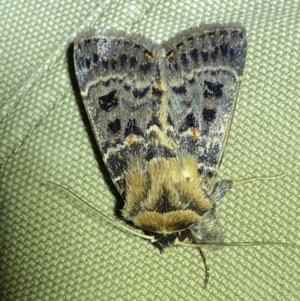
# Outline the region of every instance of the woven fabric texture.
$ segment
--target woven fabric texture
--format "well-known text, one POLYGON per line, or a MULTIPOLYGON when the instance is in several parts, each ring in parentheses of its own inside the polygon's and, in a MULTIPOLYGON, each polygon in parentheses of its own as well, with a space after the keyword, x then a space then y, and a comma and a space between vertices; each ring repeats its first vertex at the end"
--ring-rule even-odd
POLYGON ((299 199, 300 167, 300 86, 300 61, 298 56, 300 44, 299 16, 300 5, 298 0, 253 1, 227 0, 161 1, 139 0, 70 1, 13 0, 0 2, 0 79, 0 119, 1 198, 0 203, 0 300, 250 300, 299 300, 300 290, 300 203, 299 199), (122 202, 109 179, 86 116, 76 83, 72 55, 72 42, 79 33, 91 27, 122 29, 132 33, 139 32, 158 42, 164 40, 182 30, 203 23, 217 23, 241 22, 247 30, 248 50, 242 85, 219 177, 240 180, 247 178, 285 174, 280 178, 237 186, 218 204, 218 216, 224 228, 227 242, 285 242, 295 246, 284 245, 251 247, 229 247, 206 252, 211 270, 209 288, 203 289, 204 272, 202 260, 197 249, 179 247, 175 252, 162 254, 151 243, 113 226, 77 199, 74 195, 51 182, 62 185, 92 204, 118 223, 122 223, 118 211, 122 202))

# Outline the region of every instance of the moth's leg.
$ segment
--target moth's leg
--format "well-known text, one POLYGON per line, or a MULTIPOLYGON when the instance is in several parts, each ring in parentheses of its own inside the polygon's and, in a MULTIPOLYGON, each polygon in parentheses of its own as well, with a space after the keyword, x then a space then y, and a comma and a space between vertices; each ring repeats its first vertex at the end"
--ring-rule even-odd
POLYGON ((199 251, 202 258, 205 270, 204 287, 205 288, 207 288, 208 282, 209 284, 210 272, 210 268, 208 263, 207 260, 204 250, 202 250, 199 246, 199 251))
MULTIPOLYGON (((215 205, 211 210, 204 215, 201 220, 198 224, 193 226, 190 230, 193 242, 205 245, 207 243, 221 243, 224 241, 222 228, 216 217, 215 212, 215 205)), ((210 272, 209 265, 206 258, 204 250, 199 246, 199 251, 201 255, 205 269, 205 273, 204 288, 206 288, 208 284, 210 272)))
POLYGON ((221 181, 216 183, 216 184, 214 187, 214 189, 210 197, 211 201, 212 204, 216 204, 219 200, 225 196, 232 187, 233 185, 233 181, 229 180, 223 180, 221 181))
POLYGON ((192 236, 192 239, 197 243, 220 243, 224 241, 222 227, 218 220, 216 216, 215 209, 215 205, 211 210, 204 214, 198 224, 194 225, 189 229, 192 236))
POLYGON ((227 180, 222 181, 218 182, 214 186, 213 191, 210 197, 212 205, 212 208, 202 216, 199 222, 190 229, 191 234, 193 239, 198 243, 220 243, 224 241, 222 228, 216 216, 216 204, 220 199, 224 197, 231 188, 233 184, 233 181, 227 180))

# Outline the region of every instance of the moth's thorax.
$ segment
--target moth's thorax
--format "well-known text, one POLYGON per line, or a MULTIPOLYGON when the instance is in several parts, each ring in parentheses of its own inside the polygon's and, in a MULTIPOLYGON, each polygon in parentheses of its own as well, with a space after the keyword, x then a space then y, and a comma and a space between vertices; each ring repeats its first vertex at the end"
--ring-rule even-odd
POLYGON ((199 222, 203 214, 211 209, 211 202, 204 192, 197 168, 197 157, 189 155, 180 155, 174 158, 154 158, 147 162, 136 159, 130 160, 126 174, 125 205, 122 212, 125 219, 133 222, 134 225, 144 230, 156 233, 168 234, 184 230, 199 222))

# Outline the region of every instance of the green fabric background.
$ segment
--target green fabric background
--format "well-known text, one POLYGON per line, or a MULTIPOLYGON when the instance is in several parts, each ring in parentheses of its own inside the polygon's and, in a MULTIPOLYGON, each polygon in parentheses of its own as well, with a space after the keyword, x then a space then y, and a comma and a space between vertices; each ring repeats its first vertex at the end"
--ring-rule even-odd
POLYGON ((203 289, 204 270, 202 261, 197 249, 180 248, 175 252, 162 254, 148 242, 113 226, 66 191, 48 182, 53 181, 67 187, 116 221, 122 223, 116 213, 121 201, 109 180, 84 110, 75 79, 72 57, 72 42, 79 33, 91 27, 124 29, 129 32, 139 32, 159 42, 186 28, 203 23, 215 23, 240 22, 247 28, 248 52, 242 85, 225 155, 219 177, 240 180, 251 177, 285 174, 282 178, 242 185, 235 188, 218 205, 218 216, 223 225, 227 242, 259 241, 284 242, 300 245, 300 203, 299 196, 300 176, 299 133, 300 107, 300 65, 299 61, 300 31, 299 19, 300 7, 299 0, 257 1, 227 0, 186 1, 114 0, 99 1, 79 0, 46 1, 40 0, 12 0, 0 2, 0 90, 1 94, 0 113, 1 206, 0 219, 1 253, 0 264, 1 274, 0 300, 278 300, 300 300, 300 247, 287 246, 233 247, 206 252, 211 269, 211 278, 207 290, 203 289))

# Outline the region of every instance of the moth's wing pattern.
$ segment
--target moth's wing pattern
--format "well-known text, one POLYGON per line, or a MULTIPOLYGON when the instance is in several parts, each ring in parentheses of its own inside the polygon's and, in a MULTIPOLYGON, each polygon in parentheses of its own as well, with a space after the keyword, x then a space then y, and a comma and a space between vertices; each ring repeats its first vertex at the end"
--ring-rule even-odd
POLYGON ((161 95, 159 80, 159 69, 157 57, 157 46, 142 36, 125 34, 125 32, 112 30, 108 31, 99 31, 93 30, 80 36, 75 43, 74 50, 75 67, 78 80, 85 107, 104 161, 118 190, 122 195, 124 188, 124 175, 129 159, 137 157, 144 161, 147 155, 147 130, 155 121, 156 112, 159 106, 161 95))
POLYGON ((204 184, 208 189, 212 188, 213 181, 221 161, 236 103, 237 95, 246 56, 246 47, 245 30, 239 25, 203 26, 190 29, 172 38, 163 45, 166 77, 169 88, 168 120, 170 127, 169 135, 172 136, 182 154, 187 153, 196 155, 198 159, 198 169, 204 184))

